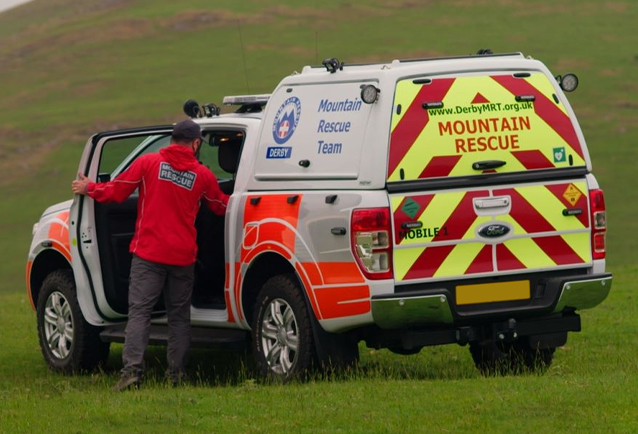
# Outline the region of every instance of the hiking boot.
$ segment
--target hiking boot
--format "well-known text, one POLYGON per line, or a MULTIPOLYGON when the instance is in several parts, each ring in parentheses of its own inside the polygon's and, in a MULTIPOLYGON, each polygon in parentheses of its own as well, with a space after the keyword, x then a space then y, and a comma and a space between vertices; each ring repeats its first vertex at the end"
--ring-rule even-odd
POLYGON ((116 384, 112 389, 112 390, 116 392, 120 392, 125 391, 131 389, 138 389, 141 384, 141 376, 137 374, 131 373, 124 373, 116 384))
POLYGON ((185 372, 181 371, 174 373, 169 370, 167 370, 165 377, 170 383, 172 387, 176 387, 186 385, 189 381, 189 377, 185 372))

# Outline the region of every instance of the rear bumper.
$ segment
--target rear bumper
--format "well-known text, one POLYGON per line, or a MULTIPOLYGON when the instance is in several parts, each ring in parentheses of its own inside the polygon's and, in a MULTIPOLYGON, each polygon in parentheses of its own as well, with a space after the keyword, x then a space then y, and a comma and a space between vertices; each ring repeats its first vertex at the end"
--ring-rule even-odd
POLYGON ((606 299, 610 291, 613 279, 611 274, 603 274, 580 280, 567 280, 562 282, 560 295, 557 303, 554 312, 561 312, 566 308, 570 308, 578 310, 593 308, 606 299))
POLYGON ((554 277, 542 280, 543 291, 533 294, 528 303, 515 306, 504 303, 492 303, 488 305, 479 305, 471 311, 457 309, 453 294, 447 289, 430 289, 422 291, 412 291, 373 297, 371 301, 372 316, 376 325, 383 329, 401 329, 431 325, 436 326, 458 324, 483 323, 507 317, 535 317, 570 310, 588 309, 597 306, 608 296, 612 283, 612 274, 601 274, 565 277, 554 277))

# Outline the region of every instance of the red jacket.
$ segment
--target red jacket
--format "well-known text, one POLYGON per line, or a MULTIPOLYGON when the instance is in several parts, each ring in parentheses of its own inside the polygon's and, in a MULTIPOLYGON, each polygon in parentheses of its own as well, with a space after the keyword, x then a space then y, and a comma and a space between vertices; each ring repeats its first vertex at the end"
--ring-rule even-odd
POLYGON ((120 203, 139 187, 138 210, 135 233, 130 246, 130 252, 146 260, 164 264, 183 266, 193 264, 196 260, 197 251, 195 221, 200 205, 200 199, 216 214, 224 215, 229 197, 220 190, 217 180, 208 168, 200 164, 194 156, 192 149, 176 144, 172 144, 159 152, 143 155, 133 162, 129 168, 112 181, 105 183, 89 183, 88 188, 88 195, 99 202, 116 202, 120 203))

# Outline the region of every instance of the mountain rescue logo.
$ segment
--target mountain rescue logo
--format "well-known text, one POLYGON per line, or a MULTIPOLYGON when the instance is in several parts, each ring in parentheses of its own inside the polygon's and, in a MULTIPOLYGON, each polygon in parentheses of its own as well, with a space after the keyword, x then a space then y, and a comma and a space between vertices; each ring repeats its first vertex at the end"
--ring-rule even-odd
POLYGON ((290 97, 284 101, 276 113, 272 129, 274 141, 278 144, 282 144, 288 141, 296 129, 300 118, 301 108, 300 100, 296 97, 290 97))

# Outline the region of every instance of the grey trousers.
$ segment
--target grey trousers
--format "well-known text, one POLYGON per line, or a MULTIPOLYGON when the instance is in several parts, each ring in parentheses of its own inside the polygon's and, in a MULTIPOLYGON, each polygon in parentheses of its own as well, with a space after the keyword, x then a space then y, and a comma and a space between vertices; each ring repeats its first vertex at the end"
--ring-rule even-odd
POLYGON ((190 312, 194 274, 194 265, 184 266, 175 266, 156 263, 148 261, 133 255, 131 267, 128 300, 129 305, 128 320, 125 332, 125 342, 123 352, 123 366, 122 374, 131 373, 142 375, 145 369, 144 360, 144 353, 148 345, 152 310, 163 291, 168 319, 168 344, 167 353, 168 373, 174 380, 184 375, 188 352, 190 348, 191 338, 190 312))

